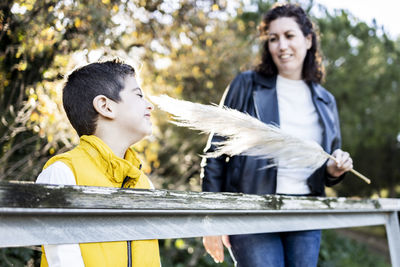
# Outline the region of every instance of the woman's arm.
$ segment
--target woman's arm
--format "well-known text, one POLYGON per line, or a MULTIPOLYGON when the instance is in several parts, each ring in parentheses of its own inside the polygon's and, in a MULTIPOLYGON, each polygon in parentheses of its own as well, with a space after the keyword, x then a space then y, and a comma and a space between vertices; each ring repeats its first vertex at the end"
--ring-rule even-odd
MULTIPOLYGON (((224 190, 224 183, 226 178, 227 158, 226 156, 222 156, 217 158, 203 158, 201 164, 202 190, 209 192, 220 192, 224 190)), ((220 102, 220 107, 225 106, 235 109, 240 110, 243 99, 243 91, 247 90, 246 85, 245 79, 242 74, 239 74, 231 83, 226 89, 220 102)), ((206 153, 215 151, 215 146, 213 144, 224 140, 224 138, 211 133, 204 151, 206 153)))
MULTIPOLYGON (((203 158, 201 165, 202 169, 201 175, 202 179, 202 190, 210 192, 220 192, 224 190, 224 185, 226 177, 227 161, 227 156, 222 156, 217 158, 203 158)), ((246 90, 247 89, 242 75, 238 75, 226 89, 220 102, 220 107, 225 106, 236 109, 240 109, 240 104, 243 100, 242 90, 246 90)), ((223 262, 224 258, 224 250, 223 246, 230 247, 229 237, 225 235, 223 236, 207 236, 203 237, 203 244, 206 250, 214 260, 216 262, 223 262)), ((206 152, 211 152, 215 150, 213 143, 223 141, 222 137, 211 134, 204 150, 206 152)))

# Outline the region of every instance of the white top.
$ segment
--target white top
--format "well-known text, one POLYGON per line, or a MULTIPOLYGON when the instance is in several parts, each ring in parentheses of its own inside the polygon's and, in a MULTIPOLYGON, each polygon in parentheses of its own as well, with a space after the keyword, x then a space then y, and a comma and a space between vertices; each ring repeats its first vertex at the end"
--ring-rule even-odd
MULTIPOLYGON (((319 121, 319 117, 312 100, 311 90, 303 80, 291 80, 278 75, 276 84, 277 90, 278 103, 280 122, 280 128, 285 132, 304 140, 313 140, 320 144, 322 143, 322 128, 319 121)), ((285 164, 284 161, 280 161, 278 166, 277 179, 277 188, 276 193, 281 194, 297 194, 301 195, 311 193, 307 183, 307 178, 315 171, 309 168, 293 169, 284 168, 285 164)))
POLYGON ((60 161, 56 161, 40 173, 36 181, 36 183, 46 184, 75 185, 76 185, 76 181, 73 173, 71 169, 64 163, 60 161))
MULTIPOLYGON (((69 267, 71 266, 84 267, 84 264, 80 249, 79 244, 64 244, 60 245, 44 245, 44 249, 49 267, 69 267)), ((67 165, 60 161, 56 161, 40 173, 35 183, 51 184, 76 185, 75 177, 71 169, 67 165)))
MULTIPOLYGON (((84 267, 84 264, 80 249, 79 244, 64 244, 60 245, 44 245, 44 248, 49 267, 84 267)), ((48 184, 55 184, 72 185, 76 185, 75 177, 71 169, 64 163, 60 161, 56 161, 40 173, 35 183, 48 184)), ((154 189, 154 186, 150 180, 149 181, 151 189, 154 189)))

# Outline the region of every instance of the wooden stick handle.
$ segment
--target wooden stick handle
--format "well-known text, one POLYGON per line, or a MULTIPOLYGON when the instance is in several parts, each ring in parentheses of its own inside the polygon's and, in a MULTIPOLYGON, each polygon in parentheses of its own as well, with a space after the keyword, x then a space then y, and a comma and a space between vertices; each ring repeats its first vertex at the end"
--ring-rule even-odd
MULTIPOLYGON (((362 174, 357 171, 353 169, 351 169, 350 172, 351 172, 361 179, 365 181, 368 184, 372 183, 371 182, 371 180, 362 174)), ((335 158, 331 155, 328 154, 330 159, 334 160, 337 164, 338 163, 336 159, 337 158, 335 158)))
POLYGON ((371 182, 371 180, 364 176, 364 175, 353 169, 350 170, 350 171, 357 176, 363 180, 368 184, 372 183, 371 182))

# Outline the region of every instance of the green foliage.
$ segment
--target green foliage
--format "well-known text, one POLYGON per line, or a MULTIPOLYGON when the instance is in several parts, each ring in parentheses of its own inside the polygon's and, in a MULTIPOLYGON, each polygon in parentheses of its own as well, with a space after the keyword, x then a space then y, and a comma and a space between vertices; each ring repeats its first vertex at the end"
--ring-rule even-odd
POLYGON ((40 258, 41 252, 38 251, 30 248, 4 248, 0 249, 0 267, 23 266, 39 266, 40 264, 40 258))
MULTIPOLYGON (((253 51, 248 47, 254 44, 256 32, 254 17, 245 22, 239 18, 229 17, 225 21, 218 17, 227 14, 224 5, 216 5, 211 3, 204 4, 201 8, 195 4, 187 10, 180 9, 170 13, 173 19, 168 32, 164 32, 158 36, 157 41, 164 49, 151 50, 142 71, 143 84, 147 92, 158 94, 165 94, 195 102, 206 103, 218 103, 226 87, 243 66, 252 62, 253 51), (160 65, 160 59, 168 59, 169 64, 165 66, 160 65), (245 26, 252 23, 252 29, 245 26)), ((173 126, 168 122, 166 114, 156 113, 158 130, 155 135, 160 145, 158 153, 159 167, 153 169, 153 176, 162 177, 161 185, 165 188, 183 190, 200 190, 199 181, 201 155, 207 140, 207 136, 194 131, 173 126)), ((189 7, 187 2, 183 1, 185 8, 189 7)))
POLYGON ((372 179, 372 185, 362 183, 350 175, 339 188, 339 195, 352 195, 369 196, 375 193, 379 193, 385 188, 389 190, 387 196, 396 197, 395 189, 399 182, 398 160, 400 155, 398 136, 400 131, 400 97, 399 93, 400 75, 400 48, 397 43, 389 39, 385 32, 376 25, 370 26, 360 21, 343 11, 332 14, 326 12, 326 16, 317 21, 321 32, 321 42, 322 50, 325 56, 324 61, 327 73, 325 86, 335 95, 340 113, 343 142, 343 148, 351 153, 356 168, 372 179))
POLYGON ((348 238, 338 236, 334 230, 324 230, 322 236, 318 267, 334 267, 338 266, 345 267, 388 267, 390 266, 383 257, 376 254, 370 252, 366 246, 348 238))
POLYGON ((206 253, 204 249, 200 238, 191 238, 189 239, 174 239, 160 240, 160 249, 162 266, 169 267, 204 267, 219 266, 224 267, 233 266, 232 260, 226 248, 225 249, 225 257, 224 262, 219 264, 215 263, 213 259, 206 253))
POLYGON ((33 180, 41 169, 44 163, 55 150, 70 145, 71 133, 64 123, 60 122, 60 117, 56 110, 60 110, 59 91, 55 86, 61 80, 68 62, 69 54, 77 50, 91 47, 105 39, 101 31, 112 26, 109 8, 98 1, 87 1, 86 5, 46 0, 48 1, 7 1, 0 6, 0 126, 0 180, 33 180))

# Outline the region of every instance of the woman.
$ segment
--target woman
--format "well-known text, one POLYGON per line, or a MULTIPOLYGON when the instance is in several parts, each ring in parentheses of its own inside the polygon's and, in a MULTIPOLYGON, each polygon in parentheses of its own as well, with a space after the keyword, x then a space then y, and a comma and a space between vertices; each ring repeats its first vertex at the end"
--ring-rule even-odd
MULTIPOLYGON (((336 158, 337 162, 330 160, 317 170, 284 168, 285 163, 280 161, 277 168, 264 169, 268 164, 268 160, 248 156, 222 157, 216 159, 208 158, 203 164, 203 191, 219 192, 223 191, 253 194, 274 194, 308 196, 325 196, 324 186, 331 186, 341 181, 344 173, 352 168, 352 160, 347 152, 340 151, 341 139, 338 115, 334 97, 320 85, 323 74, 318 48, 317 37, 310 20, 300 6, 291 4, 277 4, 264 17, 260 27, 261 34, 266 40, 263 46, 262 61, 254 70, 241 73, 233 80, 223 98, 224 105, 247 113, 267 123, 279 125, 282 130, 301 138, 315 141, 336 158)), ((321 230, 291 232, 204 237, 203 243, 208 253, 218 262, 223 262, 223 244, 231 249, 238 266, 317 266, 321 234, 321 230)), ((219 136, 212 136, 209 143, 220 141, 219 136)), ((207 149, 211 151, 215 148, 211 146, 207 149)))

